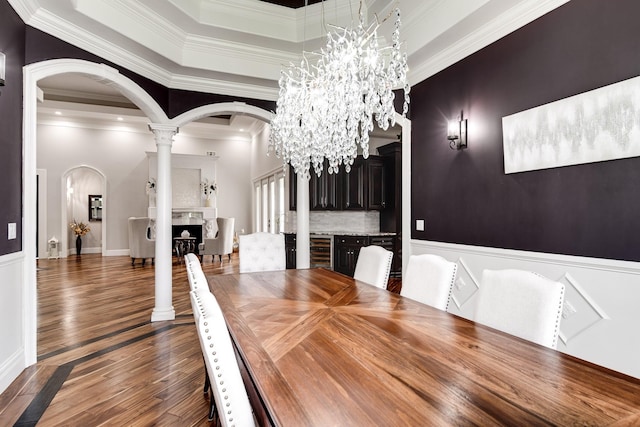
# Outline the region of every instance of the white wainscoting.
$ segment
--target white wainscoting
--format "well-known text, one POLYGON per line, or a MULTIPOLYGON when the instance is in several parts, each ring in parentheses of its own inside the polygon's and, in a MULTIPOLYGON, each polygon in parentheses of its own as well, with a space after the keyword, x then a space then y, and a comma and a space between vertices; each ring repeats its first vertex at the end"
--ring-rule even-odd
POLYGON ((26 362, 24 341, 25 329, 24 302, 25 298, 23 274, 24 265, 23 260, 23 254, 21 252, 12 254, 0 256, 0 389, 1 394, 26 367, 26 362))
POLYGON ((565 305, 557 350, 640 379, 640 263, 491 248, 415 240, 411 240, 411 254, 433 253, 458 263, 458 272, 448 312, 473 320, 477 294, 483 269, 501 269, 514 268, 532 271, 565 284, 565 305))

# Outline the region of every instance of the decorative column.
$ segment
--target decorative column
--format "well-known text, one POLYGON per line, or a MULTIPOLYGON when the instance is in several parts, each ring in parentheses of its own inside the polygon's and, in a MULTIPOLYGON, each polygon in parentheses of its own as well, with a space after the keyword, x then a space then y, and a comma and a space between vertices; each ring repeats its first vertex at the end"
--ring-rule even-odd
POLYGON ((310 267, 310 243, 309 220, 309 181, 301 176, 301 174, 297 174, 297 199, 296 203, 297 207, 296 236, 296 269, 305 269, 310 267))
POLYGON ((174 135, 178 133, 178 127, 160 124, 150 124, 149 128, 154 133, 157 149, 157 197, 156 204, 157 214, 156 221, 155 276, 155 306, 151 315, 151 321, 175 320, 175 312, 172 302, 172 203, 171 158, 171 151, 174 135))

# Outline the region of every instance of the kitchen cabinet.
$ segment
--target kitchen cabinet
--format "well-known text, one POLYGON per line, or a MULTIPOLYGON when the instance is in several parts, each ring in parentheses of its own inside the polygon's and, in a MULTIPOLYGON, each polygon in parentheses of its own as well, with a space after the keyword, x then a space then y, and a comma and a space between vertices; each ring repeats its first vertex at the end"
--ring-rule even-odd
POLYGON ((340 172, 342 180, 342 187, 343 193, 341 207, 342 210, 365 210, 365 197, 366 191, 365 187, 366 181, 366 164, 364 160, 360 155, 354 161, 349 173, 344 170, 344 166, 342 167, 340 172))
POLYGON ((327 172, 328 164, 326 160, 321 175, 319 176, 312 171, 309 184, 310 186, 309 194, 310 206, 310 210, 338 210, 338 204, 339 178, 339 173, 330 174, 327 172))
POLYGON ((296 243, 296 233, 284 233, 285 241, 286 266, 287 269, 295 269, 296 267, 297 254, 296 243))
MULTIPOLYGON (((314 211, 323 210, 350 210, 354 211, 371 210, 383 210, 387 205, 387 195, 388 191, 386 165, 384 159, 378 156, 370 156, 366 159, 359 155, 354 161, 348 174, 343 165, 338 173, 328 174, 326 164, 320 177, 312 173, 309 183, 309 190, 310 210, 314 211)), ((297 210, 297 181, 296 176, 290 167, 289 194, 289 210, 297 210)))
POLYGON ((402 142, 394 142, 377 148, 385 164, 385 190, 386 202, 384 207, 380 212, 380 231, 396 233, 396 237, 393 242, 395 247, 391 275, 393 277, 400 277, 402 268, 402 142))
POLYGON ((364 187, 367 189, 366 206, 366 210, 383 210, 386 206, 387 195, 386 182, 386 173, 384 160, 380 157, 376 156, 370 156, 366 161, 366 167, 367 181, 364 187))
POLYGON ((334 263, 333 270, 352 277, 355 271, 356 262, 361 248, 369 245, 369 236, 358 236, 336 235, 334 238, 334 263))
POLYGON ((297 177, 292 166, 289 166, 288 175, 289 173, 289 210, 293 211, 297 211, 297 177))

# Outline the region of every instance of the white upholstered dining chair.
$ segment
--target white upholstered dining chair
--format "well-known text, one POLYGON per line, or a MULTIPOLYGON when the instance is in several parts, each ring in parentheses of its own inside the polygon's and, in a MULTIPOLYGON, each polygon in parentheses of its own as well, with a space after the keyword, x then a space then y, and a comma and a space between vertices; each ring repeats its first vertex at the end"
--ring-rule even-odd
POLYGON ((453 286, 456 278, 457 266, 456 262, 451 262, 440 256, 431 254, 423 254, 421 255, 411 255, 408 262, 406 273, 402 281, 401 295, 445 311, 447 310, 453 286))
POLYGON ((386 290, 393 257, 393 252, 387 250, 379 246, 372 245, 361 248, 357 260, 354 275, 355 279, 378 287, 386 290))
POLYGON ((221 263, 222 261, 222 256, 227 255, 230 262, 233 249, 234 226, 235 220, 234 218, 223 218, 219 217, 215 220, 217 221, 218 231, 215 238, 205 238, 203 242, 199 244, 199 255, 203 261, 205 255, 211 255, 214 262, 217 254, 221 263))
POLYGON ((514 269, 505 270, 484 270, 481 281, 474 321, 522 338, 552 348, 556 347, 564 300, 564 284, 556 282, 532 272, 514 269))
POLYGON ((255 426, 252 408, 245 388, 226 323, 221 310, 213 294, 207 291, 193 291, 192 296, 192 303, 195 302, 199 308, 199 317, 196 323, 200 342, 210 386, 209 391, 210 406, 209 413, 209 421, 218 420, 222 426, 250 427, 255 426))
POLYGON ((286 269, 286 258, 284 238, 284 234, 277 234, 262 232, 245 235, 239 237, 239 273, 265 271, 274 271, 286 269))

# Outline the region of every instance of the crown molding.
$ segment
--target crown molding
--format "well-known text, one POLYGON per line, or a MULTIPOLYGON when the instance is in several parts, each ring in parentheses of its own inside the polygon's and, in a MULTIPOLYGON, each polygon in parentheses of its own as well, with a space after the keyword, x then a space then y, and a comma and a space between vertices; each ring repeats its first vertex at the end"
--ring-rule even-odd
POLYGON ((231 82, 227 80, 217 79, 180 74, 173 74, 171 80, 166 86, 171 88, 201 92, 233 96, 270 101, 274 101, 278 99, 279 89, 276 82, 273 87, 269 86, 238 82, 231 82))
POLYGON ((570 0, 526 0, 509 9, 478 29, 455 42, 447 45, 447 48, 429 56, 427 60, 421 60, 419 50, 409 57, 410 65, 408 76, 409 81, 412 86, 424 80, 483 48, 514 31, 568 2, 570 0))
MULTIPOLYGON (((258 84, 226 80, 203 76, 197 76, 175 73, 162 66, 159 62, 153 62, 141 56, 128 51, 117 44, 96 35, 88 35, 86 30, 63 19, 41 8, 40 8, 24 22, 42 31, 139 74, 169 88, 175 89, 192 90, 201 92, 266 100, 276 100, 278 95, 277 82, 273 82, 274 88, 265 84, 258 84)), ((36 0, 27 0, 32 2, 36 0)))

